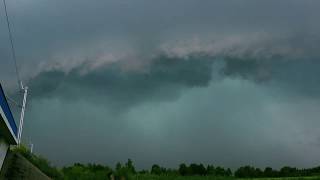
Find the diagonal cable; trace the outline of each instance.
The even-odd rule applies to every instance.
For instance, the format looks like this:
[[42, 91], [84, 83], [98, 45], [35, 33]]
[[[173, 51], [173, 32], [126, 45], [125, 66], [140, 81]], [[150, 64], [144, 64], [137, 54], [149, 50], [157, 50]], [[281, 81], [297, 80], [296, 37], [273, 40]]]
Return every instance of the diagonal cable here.
[[13, 38], [12, 32], [11, 29], [11, 25], [10, 20], [8, 16], [6, 1], [7, 0], [3, 0], [4, 7], [6, 18], [7, 25], [9, 36], [11, 48], [12, 56], [14, 63], [16, 74], [17, 75], [18, 87], [20, 87], [21, 83], [21, 81], [19, 72], [17, 63], [16, 54]]

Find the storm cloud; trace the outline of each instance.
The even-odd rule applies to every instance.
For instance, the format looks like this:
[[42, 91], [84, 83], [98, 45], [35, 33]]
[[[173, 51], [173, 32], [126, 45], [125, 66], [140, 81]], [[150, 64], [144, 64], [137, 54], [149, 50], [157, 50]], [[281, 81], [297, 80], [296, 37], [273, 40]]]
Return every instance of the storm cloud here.
[[[280, 91], [297, 96], [318, 98], [320, 85], [318, 77], [320, 73], [318, 69], [320, 62], [317, 57], [308, 57], [303, 50], [299, 56], [293, 57], [290, 50], [288, 54], [274, 53], [264, 53], [257, 47], [262, 55], [256, 52], [251, 53], [257, 49], [248, 49], [244, 52], [240, 53], [235, 49], [229, 52], [224, 50], [223, 53], [209, 54], [211, 50], [202, 51], [200, 50], [181, 55], [182, 54], [163, 53], [148, 59], [141, 60], [139, 67], [131, 69], [127, 67], [140, 60], [132, 62], [129, 59], [101, 64], [98, 66], [91, 65], [96, 63], [97, 59], [91, 59], [80, 63], [66, 72], [64, 69], [59, 66], [41, 72], [31, 79], [29, 85], [33, 93], [33, 98], [46, 98], [59, 97], [65, 100], [75, 101], [78, 99], [83, 99], [95, 102], [104, 102], [111, 101], [113, 106], [133, 106], [137, 103], [141, 103], [151, 101], [167, 101], [176, 100], [183, 89], [198, 87], [208, 87], [211, 81], [216, 82], [228, 78], [242, 79], [251, 81], [262, 86], [274, 88]], [[237, 51], [237, 55], [232, 53]]]
[[[246, 164], [279, 167], [283, 165], [292, 165], [300, 167], [307, 167], [319, 164], [319, 112], [320, 38], [318, 34], [320, 27], [318, 22], [320, 2], [315, 0], [307, 1], [294, 0], [274, 1], [249, 1], [177, 0], [150, 1], [145, 0], [127, 1], [110, 0], [106, 1], [43, 1], [33, 0], [27, 1], [16, 0], [8, 2], [13, 28], [19, 66], [23, 79], [30, 88], [30, 93], [23, 137], [26, 144], [32, 142], [35, 146], [35, 152], [49, 158], [54, 164], [63, 165], [79, 162], [97, 162], [111, 165], [131, 157], [140, 169], [149, 167], [155, 162], [172, 168], [182, 162], [200, 162], [226, 166], [234, 168]], [[16, 82], [4, 21], [0, 22], [0, 35], [1, 83], [11, 95], [16, 91]]]
[[[86, 72], [87, 64], [82, 64], [67, 73], [62, 71], [54, 70], [38, 74], [35, 78], [31, 80], [30, 87], [32, 90], [35, 98], [55, 97], [57, 96], [66, 99], [76, 100], [80, 98], [87, 99], [94, 101], [111, 101], [115, 105], [119, 104], [125, 106], [129, 104], [134, 104], [142, 101], [155, 100], [175, 99], [181, 88], [204, 87], [208, 85], [211, 79], [212, 73], [212, 63], [214, 62], [204, 58], [197, 58], [185, 60], [163, 57], [159, 56], [143, 70], [126, 70], [122, 68], [120, 63], [114, 63]], [[90, 99], [93, 97], [97, 99]]]

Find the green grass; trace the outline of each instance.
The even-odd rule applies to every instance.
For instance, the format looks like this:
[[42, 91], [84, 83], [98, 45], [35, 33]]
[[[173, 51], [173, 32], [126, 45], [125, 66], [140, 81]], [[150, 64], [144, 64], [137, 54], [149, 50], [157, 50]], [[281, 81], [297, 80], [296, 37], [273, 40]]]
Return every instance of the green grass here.
[[147, 174], [149, 175], [136, 175], [131, 177], [130, 180], [320, 180], [320, 177], [301, 177], [283, 178], [252, 178], [242, 179], [230, 177], [222, 177], [204, 176], [163, 176], [165, 175], [159, 176], [155, 175], [151, 175]]
[[316, 176], [314, 177], [292, 177], [276, 178], [259, 178], [239, 179], [240, 180], [320, 180], [320, 177], [316, 177]]
[[235, 180], [235, 178], [220, 177], [204, 176], [170, 176], [160, 175], [162, 176], [154, 175], [135, 175], [130, 178], [130, 180]]

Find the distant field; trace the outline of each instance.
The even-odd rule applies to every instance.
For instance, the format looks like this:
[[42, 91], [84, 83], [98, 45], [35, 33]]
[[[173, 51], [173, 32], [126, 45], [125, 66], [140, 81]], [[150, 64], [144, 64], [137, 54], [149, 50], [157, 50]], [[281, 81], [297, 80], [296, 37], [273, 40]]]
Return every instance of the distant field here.
[[165, 176], [147, 175], [137, 175], [130, 178], [133, 180], [320, 180], [320, 177], [303, 177], [285, 178], [250, 178], [246, 179], [232, 178], [223, 177], [219, 178], [220, 177], [201, 176]]

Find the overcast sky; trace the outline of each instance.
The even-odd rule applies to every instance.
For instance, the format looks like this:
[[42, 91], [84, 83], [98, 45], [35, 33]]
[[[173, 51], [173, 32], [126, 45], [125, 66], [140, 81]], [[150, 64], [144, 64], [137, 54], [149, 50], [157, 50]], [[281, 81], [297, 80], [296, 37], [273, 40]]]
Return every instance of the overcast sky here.
[[[9, 0], [7, 4], [13, 31], [19, 68], [24, 81], [30, 87], [30, 93], [23, 135], [24, 143], [33, 142], [35, 152], [46, 157], [55, 164], [60, 166], [80, 162], [96, 162], [110, 165], [131, 158], [139, 168], [148, 168], [155, 163], [169, 167], [176, 167], [181, 162], [209, 163], [233, 168], [248, 164], [262, 167], [269, 166], [277, 168], [284, 165], [307, 167], [319, 165], [320, 161], [320, 109], [320, 37], [319, 32], [320, 0], [268, 0], [264, 1], [248, 0], [217, 1], [213, 0], [68, 0]], [[16, 79], [5, 21], [4, 8], [0, 5], [0, 70], [1, 82], [8, 93], [18, 100]], [[17, 108], [11, 107], [18, 118]]]

